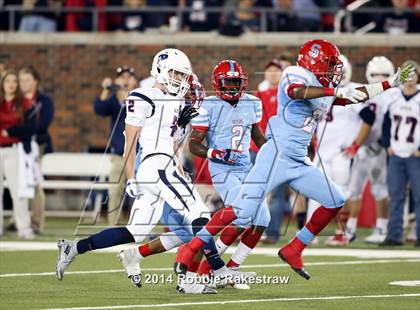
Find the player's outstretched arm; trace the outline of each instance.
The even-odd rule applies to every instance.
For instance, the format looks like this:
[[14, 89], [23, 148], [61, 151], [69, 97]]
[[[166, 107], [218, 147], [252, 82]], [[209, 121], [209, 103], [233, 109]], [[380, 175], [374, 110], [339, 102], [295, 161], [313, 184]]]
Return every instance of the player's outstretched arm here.
[[256, 123], [252, 125], [251, 133], [251, 137], [255, 143], [258, 147], [259, 148], [267, 141], [259, 125], [259, 123]]

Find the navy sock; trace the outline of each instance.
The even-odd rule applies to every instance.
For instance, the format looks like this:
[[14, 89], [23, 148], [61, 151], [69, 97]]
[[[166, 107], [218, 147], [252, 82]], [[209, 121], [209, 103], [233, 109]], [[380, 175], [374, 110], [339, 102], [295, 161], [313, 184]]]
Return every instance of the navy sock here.
[[305, 224], [306, 214], [306, 212], [300, 212], [296, 214], [297, 224], [299, 230], [303, 228]]
[[85, 239], [79, 240], [77, 243], [77, 250], [79, 254], [81, 254], [92, 250], [110, 247], [117, 245], [135, 242], [135, 239], [126, 227], [112, 227], [104, 230]]
[[[204, 245], [203, 250], [205, 256], [212, 270], [217, 270], [225, 266], [225, 264], [221, 258], [218, 252], [213, 238], [210, 238], [209, 242]], [[205, 226], [209, 220], [206, 218], [199, 218], [195, 220], [192, 223], [193, 234], [196, 235], [201, 229], [201, 228]]]

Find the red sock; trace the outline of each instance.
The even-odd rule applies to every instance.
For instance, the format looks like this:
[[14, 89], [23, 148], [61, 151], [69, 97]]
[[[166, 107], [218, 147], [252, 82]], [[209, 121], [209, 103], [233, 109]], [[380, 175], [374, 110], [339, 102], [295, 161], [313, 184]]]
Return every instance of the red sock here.
[[203, 259], [198, 268], [197, 273], [200, 275], [206, 274], [210, 274], [211, 269], [209, 264], [207, 260]]
[[239, 267], [239, 264], [235, 262], [231, 259], [230, 259], [226, 266], [229, 268], [235, 268]]
[[342, 208], [325, 208], [324, 206], [320, 206], [320, 207], [316, 209], [308, 223], [304, 226], [315, 235], [316, 235], [324, 229], [328, 224], [337, 214], [340, 210]]
[[199, 269], [200, 261], [193, 260], [193, 261], [188, 267], [187, 271], [195, 273], [197, 273], [198, 267]]
[[254, 228], [250, 227], [246, 229], [241, 239], [241, 242], [250, 248], [253, 249], [257, 244], [261, 238], [263, 232], [260, 230], [255, 230]]
[[189, 248], [195, 252], [197, 252], [204, 246], [205, 242], [203, 241], [198, 237], [194, 237], [188, 244]]
[[149, 244], [146, 244], [139, 246], [138, 251], [139, 249], [139, 252], [142, 257], [146, 257], [152, 254], [150, 249]]
[[242, 229], [241, 229], [235, 225], [231, 225], [233, 224], [226, 226], [222, 231], [220, 237], [220, 239], [225, 245], [230, 246], [242, 232]]
[[205, 227], [209, 233], [213, 236], [217, 234], [219, 232], [226, 226], [236, 219], [237, 217], [232, 207], [228, 207], [220, 210], [215, 213]]

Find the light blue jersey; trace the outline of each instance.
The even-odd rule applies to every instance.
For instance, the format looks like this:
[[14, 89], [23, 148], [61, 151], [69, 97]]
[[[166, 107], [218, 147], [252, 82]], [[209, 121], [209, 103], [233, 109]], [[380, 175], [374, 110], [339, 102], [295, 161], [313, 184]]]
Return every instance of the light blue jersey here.
[[[251, 139], [251, 131], [252, 125], [261, 121], [262, 115], [262, 107], [260, 99], [254, 96], [245, 93], [240, 99], [235, 107], [215, 96], [207, 97], [204, 101], [199, 111], [201, 114], [192, 120], [192, 125], [193, 129], [207, 131], [206, 139], [208, 148], [223, 150], [228, 149], [238, 150], [242, 152], [239, 162], [235, 165], [209, 160], [209, 169], [212, 179], [213, 185], [223, 201], [225, 205], [232, 205], [239, 193], [244, 181], [252, 166], [250, 159], [249, 151]], [[270, 220], [269, 212], [265, 200], [261, 204], [257, 216], [251, 220], [252, 217], [234, 220], [234, 224], [244, 228], [253, 225], [267, 227]]]
[[[251, 217], [251, 221], [255, 221], [259, 214], [261, 203], [272, 189], [280, 184], [286, 183], [298, 193], [321, 204], [327, 208], [339, 208], [344, 204], [345, 198], [340, 188], [318, 168], [312, 165], [311, 160], [305, 160], [307, 152], [307, 147], [310, 142], [319, 119], [322, 114], [328, 111], [335, 97], [325, 97], [308, 100], [293, 100], [286, 94], [290, 84], [299, 84], [308, 86], [323, 87], [313, 74], [304, 68], [292, 66], [285, 70], [279, 85], [278, 115], [270, 118], [266, 136], [268, 140], [261, 148], [257, 155], [256, 162], [247, 176], [233, 205], [235, 213], [239, 219], [245, 219]], [[313, 240], [314, 236], [308, 229], [304, 228], [296, 235], [303, 243], [308, 244]], [[207, 232], [203, 229], [198, 235], [204, 240]]]
[[271, 137], [275, 140], [281, 152], [290, 157], [300, 161], [304, 160], [307, 153], [307, 149], [318, 122], [323, 114], [328, 111], [335, 97], [323, 97], [315, 99], [305, 100], [293, 100], [288, 95], [288, 87], [292, 84], [299, 84], [307, 86], [322, 86], [314, 74], [304, 68], [295, 66], [289, 66], [283, 73], [282, 78], [279, 84], [278, 97], [278, 111], [277, 116], [272, 117], [268, 123], [266, 136]]
[[[207, 139], [207, 147], [222, 150], [229, 149], [241, 151], [242, 155], [236, 165], [239, 170], [250, 169], [251, 165], [249, 149], [251, 138], [251, 131], [252, 125], [261, 121], [262, 115], [262, 107], [260, 99], [254, 96], [245, 93], [239, 100], [236, 106], [233, 106], [227, 102], [215, 96], [206, 97], [199, 111], [200, 115], [193, 119], [191, 123], [194, 129], [203, 129], [207, 130], [206, 141]], [[209, 169], [212, 176], [233, 168], [215, 160], [209, 160]]]

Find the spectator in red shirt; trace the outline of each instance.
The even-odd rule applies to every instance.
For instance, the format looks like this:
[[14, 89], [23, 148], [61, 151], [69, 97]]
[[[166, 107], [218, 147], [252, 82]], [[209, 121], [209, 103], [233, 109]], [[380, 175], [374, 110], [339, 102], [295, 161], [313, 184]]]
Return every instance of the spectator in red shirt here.
[[[66, 30], [75, 32], [82, 31], [93, 31], [95, 28], [94, 22], [93, 13], [74, 12], [66, 14]], [[107, 4], [106, 0], [67, 0], [65, 6], [69, 8], [73, 7], [78, 8], [88, 7], [95, 8], [93, 7], [101, 8], [106, 6]], [[107, 22], [106, 13], [99, 13], [98, 18], [97, 31], [107, 31]]]
[[2, 203], [3, 191], [3, 177], [7, 181], [9, 190], [12, 198], [14, 215], [18, 232], [18, 237], [24, 239], [33, 239], [34, 235], [32, 230], [27, 198], [23, 198], [19, 191], [21, 185], [19, 175], [19, 168], [20, 170], [19, 159], [18, 144], [22, 142], [25, 153], [29, 153], [31, 139], [35, 131], [35, 117], [31, 101], [25, 100], [18, 86], [18, 75], [12, 71], [6, 71], [2, 76], [0, 80], [0, 181], [0, 236], [3, 225], [3, 207]]

